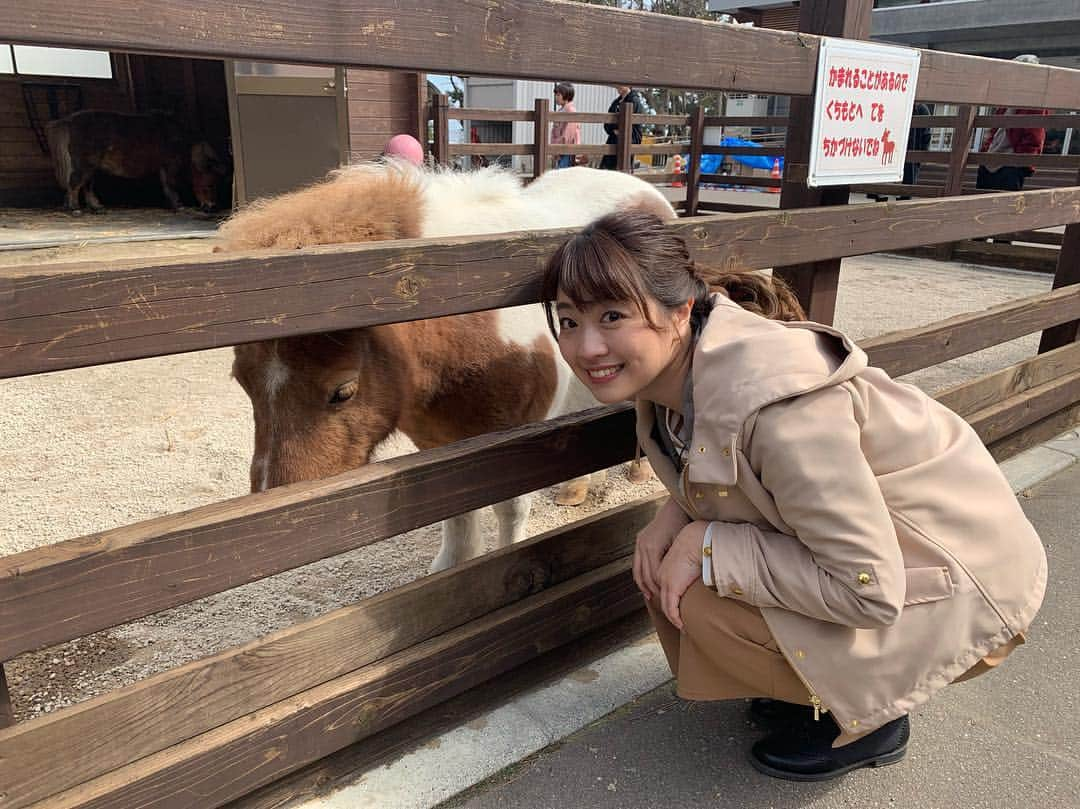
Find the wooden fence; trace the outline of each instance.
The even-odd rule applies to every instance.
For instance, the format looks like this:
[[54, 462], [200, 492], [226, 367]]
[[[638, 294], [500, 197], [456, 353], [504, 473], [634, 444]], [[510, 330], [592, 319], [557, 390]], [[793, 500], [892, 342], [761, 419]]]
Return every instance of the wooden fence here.
[[[212, 0], [159, 0], [152, 18], [131, 14], [126, 3], [31, 0], [0, 6], [0, 38], [13, 42], [169, 54], [547, 78], [554, 65], [569, 80], [734, 89], [795, 95], [780, 211], [684, 218], [674, 225], [701, 260], [729, 268], [775, 268], [792, 281], [816, 318], [829, 321], [842, 257], [1066, 224], [1054, 291], [863, 342], [874, 363], [898, 375], [1041, 330], [1040, 355], [943, 393], [941, 399], [966, 417], [998, 457], [1005, 457], [1080, 420], [1080, 187], [839, 207], [848, 189], [813, 191], [796, 180], [808, 160], [806, 124], [820, 35], [866, 36], [869, 0], [803, 0], [800, 35], [564, 3], [525, 0], [478, 4], [431, 0], [398, 0], [394, 3], [223, 4]], [[641, 608], [630, 574], [633, 535], [658, 507], [655, 497], [542, 536], [54, 713], [15, 723], [0, 679], [0, 805], [7, 807], [217, 807], [447, 699]], [[479, 438], [317, 481], [264, 492], [0, 558], [0, 661], [117, 625], [632, 457], [632, 414], [617, 406]], [[201, 257], [168, 263], [146, 261], [24, 266], [0, 271], [0, 377], [11, 377], [345, 328], [412, 320], [536, 302], [542, 262], [566, 232], [540, 232]], [[1080, 97], [1080, 72], [926, 52], [919, 77], [919, 97], [938, 101], [1062, 108]], [[469, 289], [461, 290], [455, 266], [469, 265]]]

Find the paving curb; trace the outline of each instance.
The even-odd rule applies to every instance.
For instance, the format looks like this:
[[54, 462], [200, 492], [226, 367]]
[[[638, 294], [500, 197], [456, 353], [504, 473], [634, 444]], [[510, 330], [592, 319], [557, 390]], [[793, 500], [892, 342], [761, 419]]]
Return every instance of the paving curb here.
[[[519, 696], [468, 723], [445, 732], [381, 766], [354, 773], [351, 781], [330, 794], [298, 805], [304, 809], [366, 809], [370, 807], [393, 807], [397, 809], [429, 809], [657, 688], [670, 679], [670, 672], [657, 642], [643, 642], [621, 648], [587, 664], [555, 682]], [[1015, 493], [1019, 494], [1080, 461], [1080, 430], [1073, 429], [1000, 464]]]

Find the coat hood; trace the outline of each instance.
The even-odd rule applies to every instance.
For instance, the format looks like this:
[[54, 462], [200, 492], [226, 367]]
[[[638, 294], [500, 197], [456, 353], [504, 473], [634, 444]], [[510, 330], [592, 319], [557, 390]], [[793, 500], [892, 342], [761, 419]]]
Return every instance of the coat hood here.
[[850, 380], [868, 367], [866, 354], [846, 335], [828, 326], [810, 322], [778, 322], [748, 312], [723, 294], [712, 295], [713, 307], [695, 347], [691, 368], [694, 414], [708, 414], [708, 418], [695, 418], [688, 474], [692, 482], [710, 481], [734, 486], [737, 479], [737, 454], [742, 446], [742, 432], [747, 420], [762, 408], [779, 401]]

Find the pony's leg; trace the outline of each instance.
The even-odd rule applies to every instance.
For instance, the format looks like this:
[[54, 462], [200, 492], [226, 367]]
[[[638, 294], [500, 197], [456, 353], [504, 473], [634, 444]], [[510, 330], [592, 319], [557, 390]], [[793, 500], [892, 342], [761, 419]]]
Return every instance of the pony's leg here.
[[176, 185], [176, 173], [164, 167], [159, 170], [159, 178], [163, 192], [170, 205], [175, 210], [180, 210], [184, 207], [181, 199], [178, 193], [175, 189]]
[[443, 541], [439, 552], [431, 564], [430, 572], [434, 573], [457, 565], [482, 553], [483, 548], [478, 511], [470, 511], [443, 521]]
[[93, 184], [93, 178], [91, 178], [84, 187], [84, 191], [87, 203], [90, 209], [96, 213], [101, 213], [105, 212], [105, 207], [101, 202], [94, 191]]
[[531, 509], [532, 495], [527, 494], [494, 504], [493, 509], [498, 520], [498, 547], [506, 547], [525, 538], [528, 518]]

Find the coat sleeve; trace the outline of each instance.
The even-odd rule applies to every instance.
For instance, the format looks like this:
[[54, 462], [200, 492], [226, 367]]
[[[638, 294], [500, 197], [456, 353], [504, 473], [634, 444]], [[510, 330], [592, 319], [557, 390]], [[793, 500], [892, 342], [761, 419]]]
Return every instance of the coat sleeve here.
[[751, 523], [719, 523], [713, 526], [712, 562], [718, 594], [734, 596], [757, 607], [777, 607], [846, 626], [868, 628], [890, 625], [899, 617], [905, 596], [906, 582], [903, 560], [892, 522], [877, 481], [861, 447], [859, 427], [851, 394], [844, 387], [831, 387], [764, 408], [757, 417], [750, 443], [750, 462], [765, 488], [770, 492], [784, 521], [795, 531], [796, 536], [763, 529]]

